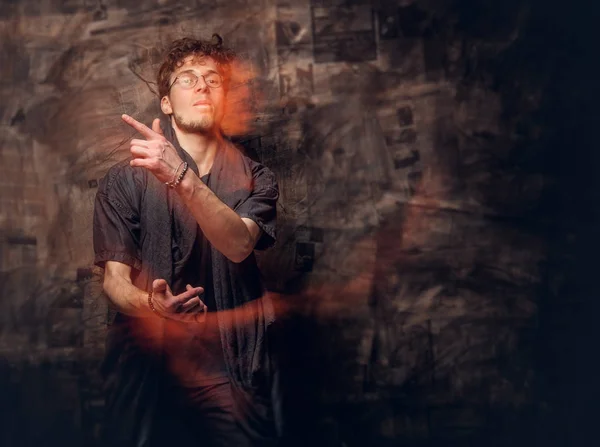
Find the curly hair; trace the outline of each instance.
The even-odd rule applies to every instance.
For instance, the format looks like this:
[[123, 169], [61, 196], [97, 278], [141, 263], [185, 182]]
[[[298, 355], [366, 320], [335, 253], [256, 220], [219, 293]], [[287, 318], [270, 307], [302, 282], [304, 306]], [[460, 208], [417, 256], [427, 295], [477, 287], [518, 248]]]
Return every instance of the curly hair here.
[[168, 94], [170, 77], [175, 70], [180, 67], [188, 56], [203, 57], [210, 57], [215, 61], [223, 79], [223, 84], [225, 91], [227, 91], [231, 75], [231, 67], [236, 58], [236, 53], [231, 49], [223, 46], [223, 39], [217, 34], [213, 34], [211, 40], [201, 40], [188, 37], [173, 41], [167, 50], [164, 62], [161, 65], [157, 74], [157, 82], [160, 98], [164, 97]]

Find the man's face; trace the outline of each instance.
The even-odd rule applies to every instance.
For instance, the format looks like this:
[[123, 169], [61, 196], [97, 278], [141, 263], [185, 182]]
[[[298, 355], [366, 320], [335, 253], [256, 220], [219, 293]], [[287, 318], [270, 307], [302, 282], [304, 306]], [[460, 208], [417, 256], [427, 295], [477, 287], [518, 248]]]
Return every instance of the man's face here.
[[[224, 112], [225, 96], [222, 83], [217, 87], [211, 87], [203, 76], [210, 80], [210, 74], [220, 73], [217, 65], [211, 57], [198, 57], [190, 56], [184, 59], [184, 63], [174, 71], [170, 78], [171, 88], [167, 96], [163, 97], [161, 101], [161, 109], [166, 114], [172, 114], [176, 126], [180, 129], [187, 132], [206, 133], [214, 131], [219, 128]], [[191, 88], [186, 88], [176, 79], [184, 77], [190, 72], [198, 77], [196, 85]]]

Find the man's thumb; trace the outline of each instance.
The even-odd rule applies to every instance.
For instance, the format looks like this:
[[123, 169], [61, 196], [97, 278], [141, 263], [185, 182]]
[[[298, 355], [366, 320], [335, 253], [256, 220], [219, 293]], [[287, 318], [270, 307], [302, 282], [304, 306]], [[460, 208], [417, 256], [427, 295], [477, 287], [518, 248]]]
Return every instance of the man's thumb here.
[[160, 123], [160, 119], [159, 118], [155, 118], [153, 121], [152, 126], [152, 130], [162, 136], [164, 136]]
[[163, 279], [157, 279], [153, 281], [152, 288], [154, 293], [160, 293], [164, 292], [167, 288], [167, 282]]

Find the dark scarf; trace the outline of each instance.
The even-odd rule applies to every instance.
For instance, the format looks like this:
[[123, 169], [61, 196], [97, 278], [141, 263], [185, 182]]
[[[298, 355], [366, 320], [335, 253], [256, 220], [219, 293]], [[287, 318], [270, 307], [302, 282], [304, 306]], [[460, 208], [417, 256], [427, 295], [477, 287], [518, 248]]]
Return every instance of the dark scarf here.
[[[260, 276], [253, 253], [242, 263], [233, 263], [211, 245], [213, 290], [218, 312], [221, 339], [226, 363], [233, 384], [239, 391], [238, 399], [246, 407], [254, 407], [257, 417], [266, 416], [267, 408], [256, 407], [252, 402], [269, 394], [270, 363], [268, 357], [267, 344], [264, 339], [268, 327], [274, 320], [273, 308], [266, 298], [259, 299], [263, 294], [262, 288], [258, 287]], [[160, 182], [153, 175], [149, 175], [145, 198], [145, 220], [153, 225], [142, 248], [142, 258], [148, 265], [147, 287], [155, 278], [164, 278], [170, 285], [179, 272], [174, 270], [174, 263], [171, 254], [173, 219], [178, 219], [183, 229], [179, 235], [178, 245], [183, 253], [183, 262], [177, 264], [182, 267], [193, 250], [198, 224], [175, 192]], [[253, 181], [250, 162], [230, 141], [224, 139], [217, 151], [210, 173], [207, 185], [221, 201], [234, 210], [252, 193]], [[186, 161], [195, 174], [199, 175], [198, 168], [189, 154], [181, 148], [170, 122], [163, 117], [161, 124], [165, 136], [176, 148], [182, 160]], [[243, 307], [243, 313], [221, 312]]]

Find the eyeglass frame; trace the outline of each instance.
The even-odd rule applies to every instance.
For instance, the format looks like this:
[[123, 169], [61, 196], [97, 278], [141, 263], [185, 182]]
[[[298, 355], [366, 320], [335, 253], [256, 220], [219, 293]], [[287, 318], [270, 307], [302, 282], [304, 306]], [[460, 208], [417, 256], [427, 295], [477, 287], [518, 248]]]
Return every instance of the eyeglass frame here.
[[[222, 87], [224, 82], [223, 78], [221, 74], [215, 71], [211, 71], [205, 75], [206, 74], [198, 74], [191, 70], [185, 70], [175, 77], [174, 81], [170, 85], [167, 92], [170, 92], [171, 89], [175, 84], [179, 78], [183, 74], [190, 74], [195, 75], [196, 79], [195, 83], [186, 89], [193, 89], [197, 84], [201, 76], [205, 84], [209, 88], [217, 88]], [[206, 80], [205, 76], [215, 74], [219, 77], [220, 82], [218, 86], [211, 86]]]

